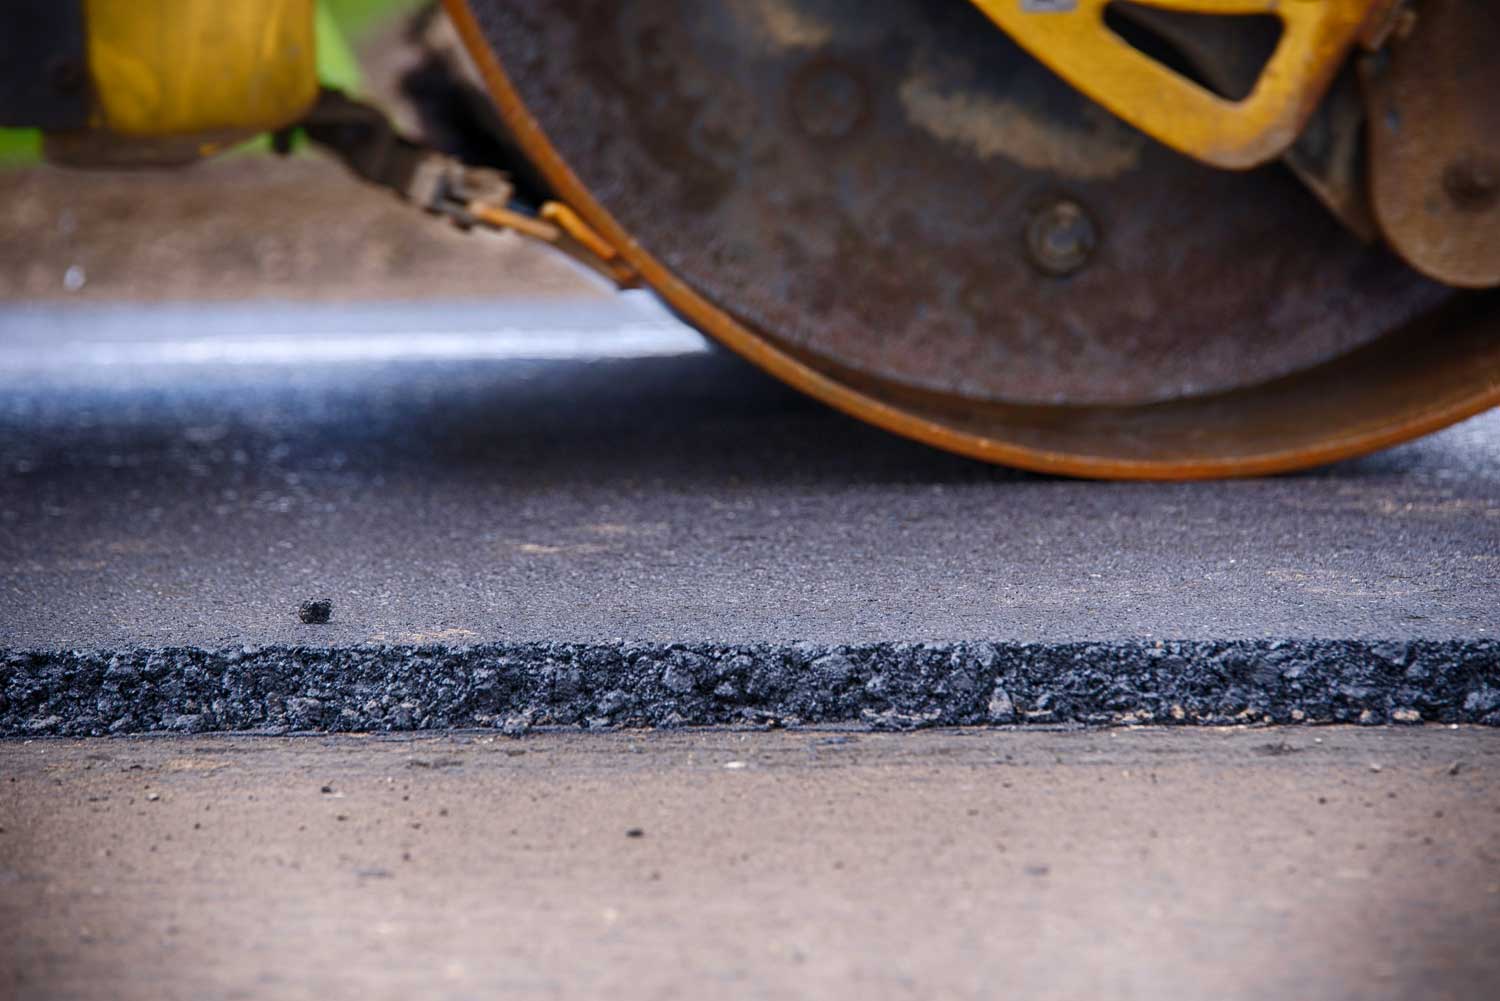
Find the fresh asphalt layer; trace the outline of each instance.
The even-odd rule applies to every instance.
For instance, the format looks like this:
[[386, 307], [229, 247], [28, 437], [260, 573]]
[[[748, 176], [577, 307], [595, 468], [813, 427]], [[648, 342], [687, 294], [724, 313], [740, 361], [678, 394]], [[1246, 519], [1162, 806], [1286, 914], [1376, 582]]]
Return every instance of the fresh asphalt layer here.
[[[7, 307], [0, 315], [0, 681], [0, 732], [79, 733], [167, 728], [384, 729], [436, 726], [827, 720], [902, 727], [957, 722], [1407, 720], [1500, 721], [1500, 419], [1491, 415], [1382, 454], [1291, 477], [1200, 484], [1109, 484], [1042, 478], [945, 455], [858, 424], [781, 388], [640, 300], [381, 306]], [[330, 624], [302, 624], [297, 606], [315, 596], [333, 601]]]

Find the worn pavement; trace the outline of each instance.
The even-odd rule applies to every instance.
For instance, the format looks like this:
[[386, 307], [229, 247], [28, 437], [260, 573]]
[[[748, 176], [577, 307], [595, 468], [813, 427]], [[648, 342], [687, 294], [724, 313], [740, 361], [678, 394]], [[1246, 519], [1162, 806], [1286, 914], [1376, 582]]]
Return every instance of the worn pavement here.
[[172, 999], [746, 998], [1325, 999], [1476, 1001], [1493, 996], [1500, 968], [1500, 730], [1429, 728], [1144, 729], [1073, 732], [966, 730], [905, 734], [700, 732], [337, 738], [174, 737], [0, 742], [0, 995], [22, 1001], [57, 998]]

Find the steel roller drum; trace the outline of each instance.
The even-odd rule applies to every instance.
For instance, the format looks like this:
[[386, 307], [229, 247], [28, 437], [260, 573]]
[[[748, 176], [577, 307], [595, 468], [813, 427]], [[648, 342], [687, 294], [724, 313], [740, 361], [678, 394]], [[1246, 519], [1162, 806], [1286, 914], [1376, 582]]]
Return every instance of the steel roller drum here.
[[[1456, 292], [1420, 276], [1385, 250], [1349, 235], [1280, 164], [1240, 174], [1211, 169], [1162, 147], [1078, 95], [1014, 44], [965, 0], [631, 0], [448, 0], [451, 12], [511, 132], [557, 195], [581, 212], [682, 316], [776, 376], [862, 419], [949, 450], [1030, 469], [1086, 476], [1176, 478], [1255, 474], [1308, 466], [1385, 446], [1441, 427], [1500, 402], [1500, 313], [1495, 296]], [[1084, 258], [1053, 267], [1046, 236], [1061, 206], [1082, 218]]]

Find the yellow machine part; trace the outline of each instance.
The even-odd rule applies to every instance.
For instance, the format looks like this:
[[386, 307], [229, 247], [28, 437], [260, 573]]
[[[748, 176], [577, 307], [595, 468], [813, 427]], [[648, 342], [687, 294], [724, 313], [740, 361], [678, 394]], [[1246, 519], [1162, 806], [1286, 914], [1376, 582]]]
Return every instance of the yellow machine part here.
[[1193, 83], [1133, 47], [1105, 25], [1104, 14], [1112, 0], [972, 0], [988, 16], [1034, 56], [1089, 97], [1163, 143], [1204, 162], [1227, 169], [1247, 169], [1281, 155], [1295, 140], [1360, 34], [1381, 23], [1390, 6], [1389, 0], [1136, 0], [1149, 8], [1204, 15], [1262, 15], [1280, 18], [1285, 34], [1251, 94], [1241, 101], [1225, 100]]
[[86, 0], [88, 51], [100, 125], [114, 134], [135, 137], [162, 137], [268, 131], [283, 127], [298, 119], [316, 98], [317, 82], [314, 30], [316, 0]]

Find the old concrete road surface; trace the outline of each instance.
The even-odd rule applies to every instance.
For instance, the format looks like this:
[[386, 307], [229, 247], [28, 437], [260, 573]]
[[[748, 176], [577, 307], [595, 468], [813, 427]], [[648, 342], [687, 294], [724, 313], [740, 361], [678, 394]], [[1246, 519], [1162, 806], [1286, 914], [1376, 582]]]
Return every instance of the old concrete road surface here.
[[[408, 729], [413, 727], [824, 721], [901, 727], [976, 722], [1500, 721], [1500, 418], [1484, 417], [1410, 446], [1300, 476], [1203, 485], [1099, 484], [1041, 478], [957, 459], [867, 428], [781, 389], [640, 299], [356, 306], [5, 307], [0, 324], [0, 732], [80, 734], [168, 729]], [[302, 624], [298, 604], [326, 596], [334, 607], [328, 625]]]
[[1427, 728], [1145, 728], [1067, 732], [976, 730], [900, 734], [787, 731], [348, 737], [160, 737], [0, 742], [0, 995], [8, 998], [215, 999], [739, 998], [1330, 999], [1493, 999], [1500, 972], [1500, 730]]

